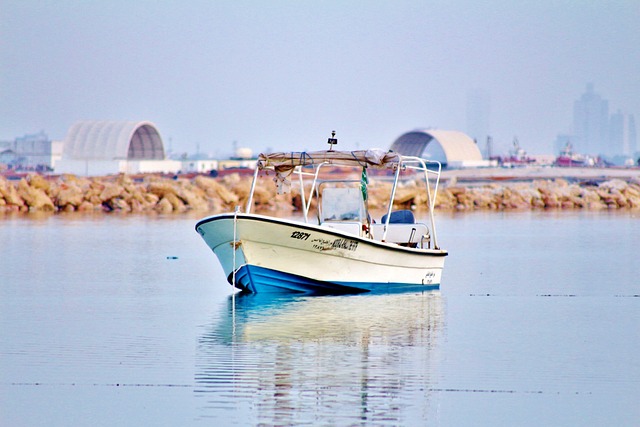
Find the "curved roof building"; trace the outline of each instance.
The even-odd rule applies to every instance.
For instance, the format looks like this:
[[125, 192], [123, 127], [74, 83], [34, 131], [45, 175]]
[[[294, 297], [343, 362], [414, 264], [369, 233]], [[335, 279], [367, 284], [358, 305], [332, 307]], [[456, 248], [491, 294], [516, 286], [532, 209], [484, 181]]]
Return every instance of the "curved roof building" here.
[[462, 132], [445, 130], [423, 129], [425, 130], [416, 130], [405, 133], [395, 140], [391, 147], [392, 150], [401, 154], [426, 158], [439, 161], [444, 165], [453, 166], [476, 166], [483, 163], [482, 155], [476, 143], [467, 135]]
[[67, 173], [90, 176], [124, 173], [169, 172], [175, 173], [181, 169], [181, 162], [172, 160], [165, 160], [165, 152], [162, 140], [159, 132], [153, 123], [146, 121], [80, 121], [70, 126], [63, 143], [62, 158], [55, 163], [54, 170], [58, 173]]
[[165, 156], [163, 143], [159, 133], [154, 124], [146, 121], [137, 122], [133, 121], [80, 121], [71, 126], [64, 140], [63, 158], [81, 160], [163, 160]]

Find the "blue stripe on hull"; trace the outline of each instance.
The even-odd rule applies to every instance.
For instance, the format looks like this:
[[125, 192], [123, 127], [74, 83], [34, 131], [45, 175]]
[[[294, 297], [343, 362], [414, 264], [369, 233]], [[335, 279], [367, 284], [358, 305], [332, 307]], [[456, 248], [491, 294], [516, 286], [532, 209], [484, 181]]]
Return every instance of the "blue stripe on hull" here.
[[431, 284], [427, 285], [408, 283], [380, 283], [358, 282], [332, 282], [320, 281], [301, 276], [256, 266], [244, 265], [236, 272], [236, 287], [244, 291], [254, 293], [288, 293], [292, 292], [301, 293], [326, 294], [340, 294], [370, 292], [382, 292], [387, 293], [432, 290], [439, 288], [439, 284]]

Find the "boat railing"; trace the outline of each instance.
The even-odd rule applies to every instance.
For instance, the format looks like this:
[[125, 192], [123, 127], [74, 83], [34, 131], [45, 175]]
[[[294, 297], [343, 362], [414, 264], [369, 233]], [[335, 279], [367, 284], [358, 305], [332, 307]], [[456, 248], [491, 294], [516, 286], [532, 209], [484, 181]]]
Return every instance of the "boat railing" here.
[[[299, 178], [299, 188], [305, 223], [309, 223], [309, 212], [311, 208], [311, 204], [315, 194], [316, 199], [319, 199], [319, 189], [322, 184], [330, 182], [360, 182], [355, 180], [347, 180], [325, 179], [319, 178], [320, 172], [324, 166], [332, 166], [332, 163], [328, 162], [322, 162], [315, 166], [313, 172], [305, 171], [302, 166], [298, 166], [294, 169], [293, 173], [297, 174]], [[304, 188], [304, 176], [309, 177], [313, 177], [312, 182], [307, 195]], [[318, 221], [320, 222], [319, 212], [318, 214]]]
[[[430, 238], [435, 249], [439, 249], [436, 229], [434, 212], [442, 166], [439, 161], [428, 160], [413, 156], [400, 156], [400, 161], [395, 169], [393, 184], [387, 210], [386, 220], [383, 227], [382, 241], [386, 241], [397, 188], [403, 171], [414, 170], [423, 174], [427, 194], [428, 210], [431, 232]], [[326, 182], [359, 182], [355, 180], [323, 180], [318, 177], [323, 167], [333, 165], [326, 161], [312, 166], [313, 171], [306, 170], [301, 166], [296, 166], [292, 172], [298, 176], [301, 201], [305, 223], [309, 223], [309, 213], [314, 195], [318, 198], [319, 185]], [[250, 213], [253, 203], [253, 196], [260, 169], [256, 168], [246, 207], [246, 212]], [[307, 194], [304, 188], [305, 177], [313, 179]]]
[[[328, 162], [322, 162], [315, 168], [313, 173], [303, 171], [303, 167], [299, 166], [293, 171], [299, 175], [300, 192], [302, 200], [304, 219], [305, 219], [305, 223], [309, 223], [308, 215], [313, 197], [314, 192], [316, 191], [316, 187], [318, 184], [318, 179], [321, 168], [326, 165], [331, 164]], [[308, 201], [305, 205], [305, 194], [304, 187], [303, 176], [313, 176], [313, 179], [311, 187], [309, 191]]]
[[[433, 244], [435, 249], [439, 249], [436, 230], [434, 209], [442, 166], [440, 162], [436, 161], [428, 160], [413, 156], [401, 156], [399, 165], [395, 172], [392, 191], [387, 210], [386, 220], [384, 224], [382, 240], [386, 241], [389, 230], [389, 224], [394, 203], [396, 193], [401, 173], [405, 170], [413, 170], [423, 172], [427, 194], [430, 224]], [[433, 191], [430, 181], [430, 175], [434, 175]], [[433, 169], [429, 168], [428, 165], [433, 165]]]
[[260, 168], [256, 165], [252, 182], [245, 210], [246, 214], [251, 212], [251, 208], [253, 204], [253, 197], [258, 178], [258, 176], [260, 172]]
[[[306, 172], [302, 166], [296, 166], [292, 172], [297, 175], [299, 179], [299, 186], [301, 201], [305, 223], [309, 222], [308, 215], [313, 197], [314, 192], [319, 181], [318, 177], [322, 166], [329, 165], [331, 164], [328, 162], [323, 162], [313, 166], [313, 172], [307, 171]], [[261, 168], [256, 167], [253, 178], [246, 206], [245, 212], [250, 214], [253, 204], [253, 197]], [[305, 194], [304, 187], [304, 177], [308, 177], [313, 178], [311, 187], [308, 196]]]

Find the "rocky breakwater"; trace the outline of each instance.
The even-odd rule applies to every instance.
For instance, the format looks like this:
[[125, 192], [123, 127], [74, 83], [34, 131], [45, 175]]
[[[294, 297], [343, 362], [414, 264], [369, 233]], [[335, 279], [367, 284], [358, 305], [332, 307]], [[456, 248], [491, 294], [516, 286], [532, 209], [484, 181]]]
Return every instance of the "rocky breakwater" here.
[[[465, 211], [474, 210], [554, 209], [640, 209], [640, 180], [627, 181], [615, 179], [598, 183], [591, 181], [580, 183], [570, 183], [562, 178], [553, 180], [536, 180], [529, 182], [463, 186], [459, 185], [445, 186], [439, 189], [436, 205], [436, 209]], [[398, 191], [398, 202], [405, 207], [426, 206], [426, 198], [418, 193], [415, 184], [409, 183]]]
[[[71, 212], [75, 211], [92, 212], [98, 211], [107, 212], [156, 212], [167, 213], [172, 212], [199, 211], [214, 213], [234, 210], [236, 206], [245, 206], [248, 197], [251, 181], [234, 174], [220, 179], [200, 175], [190, 179], [183, 178], [173, 179], [150, 174], [137, 180], [125, 175], [88, 178], [66, 175], [54, 178], [34, 174], [17, 181], [10, 181], [0, 176], [0, 212]], [[286, 200], [276, 200], [274, 187], [272, 191], [262, 187], [257, 189], [254, 198], [259, 208], [276, 210], [293, 209], [292, 195]]]
[[[71, 212], [75, 211], [92, 212], [157, 212], [164, 213], [194, 211], [201, 211], [209, 214], [232, 211], [238, 206], [245, 207], [250, 190], [251, 178], [232, 174], [221, 178], [202, 176], [175, 179], [152, 175], [148, 175], [135, 179], [126, 175], [86, 178], [69, 175], [49, 177], [34, 174], [17, 181], [10, 181], [0, 176], [0, 212]], [[589, 182], [573, 184], [561, 179], [551, 180], [538, 180], [526, 183], [493, 184], [485, 185], [444, 185], [439, 189], [436, 209], [465, 211], [470, 210], [552, 209], [640, 209], [640, 180], [627, 181], [615, 179], [599, 183]], [[257, 211], [291, 212], [300, 208], [300, 195], [294, 190], [290, 194], [276, 196], [275, 185], [267, 179], [256, 188], [254, 198]], [[396, 208], [421, 208], [427, 206], [426, 197], [417, 183], [409, 181], [400, 186], [396, 194]], [[369, 185], [369, 209], [384, 209], [391, 183], [383, 181], [374, 181]]]

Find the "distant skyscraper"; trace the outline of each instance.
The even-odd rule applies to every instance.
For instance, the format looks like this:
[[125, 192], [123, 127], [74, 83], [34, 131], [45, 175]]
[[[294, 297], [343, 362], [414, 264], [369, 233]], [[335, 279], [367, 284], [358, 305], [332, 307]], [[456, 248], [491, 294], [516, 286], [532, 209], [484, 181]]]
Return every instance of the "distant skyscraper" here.
[[574, 123], [574, 146], [577, 151], [582, 153], [595, 155], [600, 154], [611, 154], [615, 152], [609, 145], [609, 124], [608, 101], [603, 99], [594, 92], [593, 84], [589, 83], [584, 94], [574, 104], [573, 125]]
[[611, 115], [610, 126], [610, 142], [612, 150], [614, 150], [614, 154], [629, 156], [635, 156], [638, 151], [636, 129], [634, 116], [632, 114], [626, 115], [619, 110], [618, 112]]
[[640, 147], [637, 140], [637, 133], [634, 115], [630, 114], [628, 118], [628, 135], [629, 155], [636, 156], [640, 155]]
[[481, 150], [485, 149], [490, 131], [490, 97], [485, 91], [477, 89], [467, 92], [467, 99], [466, 117], [467, 125], [466, 133], [477, 142], [478, 146]]
[[619, 109], [617, 112], [611, 115], [609, 123], [609, 140], [607, 153], [612, 154], [629, 154], [628, 140], [625, 136], [625, 116]]

